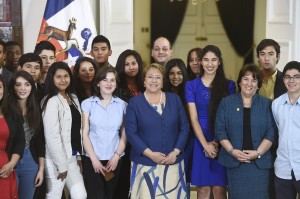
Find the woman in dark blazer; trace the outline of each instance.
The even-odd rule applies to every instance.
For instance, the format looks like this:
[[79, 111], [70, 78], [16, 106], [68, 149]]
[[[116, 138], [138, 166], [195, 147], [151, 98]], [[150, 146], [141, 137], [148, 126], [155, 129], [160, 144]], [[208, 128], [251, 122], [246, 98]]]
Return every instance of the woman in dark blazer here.
[[262, 83], [261, 75], [259, 69], [254, 65], [245, 65], [240, 71], [237, 83], [240, 91], [236, 94], [222, 99], [218, 109], [215, 128], [217, 140], [221, 143], [222, 147], [219, 154], [218, 161], [227, 168], [227, 173], [229, 198], [233, 199], [237, 199], [241, 198], [246, 199], [255, 197], [257, 199], [268, 199], [269, 169], [273, 167], [273, 158], [270, 149], [273, 141], [276, 128], [271, 111], [271, 100], [258, 95], [257, 92]]
[[131, 166], [131, 182], [130, 187], [132, 199], [139, 198], [155, 198], [162, 195], [166, 198], [186, 198], [187, 190], [185, 181], [184, 162], [183, 164], [184, 153], [183, 153], [189, 132], [188, 123], [183, 105], [178, 95], [171, 93], [161, 91], [163, 84], [165, 71], [163, 66], [156, 64], [151, 64], [145, 68], [143, 74], [144, 84], [146, 89], [144, 93], [130, 99], [126, 111], [125, 128], [126, 136], [132, 147], [130, 152]]
[[13, 169], [16, 165], [20, 158], [22, 157], [25, 145], [25, 138], [22, 123], [20, 118], [14, 116], [11, 111], [6, 108], [6, 95], [5, 84], [3, 79], [0, 74], [0, 127], [1, 125], [0, 132], [0, 188], [1, 186], [0, 198], [8, 198], [6, 199], [18, 198], [17, 188], [16, 181], [16, 175]]
[[23, 158], [21, 158], [16, 167], [16, 171], [19, 197], [23, 199], [32, 199], [36, 188], [41, 186], [44, 179], [45, 143], [43, 133], [42, 119], [40, 111], [40, 107], [37, 98], [37, 92], [34, 80], [28, 72], [22, 70], [15, 73], [12, 77], [10, 81], [10, 85], [8, 95], [8, 108], [15, 113], [18, 117], [22, 118], [22, 124], [24, 129], [25, 141], [24, 153]]

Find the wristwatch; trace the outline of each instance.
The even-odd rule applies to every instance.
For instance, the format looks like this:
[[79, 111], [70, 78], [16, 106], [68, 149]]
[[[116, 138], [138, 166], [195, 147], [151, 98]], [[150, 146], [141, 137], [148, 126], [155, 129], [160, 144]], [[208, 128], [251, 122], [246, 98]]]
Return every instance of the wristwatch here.
[[259, 151], [256, 151], [258, 155], [258, 157], [256, 158], [260, 159], [261, 157], [261, 155]]

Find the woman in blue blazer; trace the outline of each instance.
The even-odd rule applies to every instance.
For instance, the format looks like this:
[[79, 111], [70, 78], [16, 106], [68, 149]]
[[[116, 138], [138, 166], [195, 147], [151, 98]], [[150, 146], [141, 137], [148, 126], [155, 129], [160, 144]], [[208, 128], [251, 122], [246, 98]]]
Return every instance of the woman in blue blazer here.
[[254, 65], [246, 65], [241, 69], [237, 82], [240, 92], [234, 95], [223, 98], [219, 106], [217, 114], [215, 127], [217, 140], [219, 140], [222, 146], [218, 159], [220, 163], [226, 167], [227, 171], [228, 186], [229, 198], [233, 199], [237, 199], [241, 198], [246, 199], [255, 197], [257, 199], [268, 199], [269, 169], [273, 167], [273, 158], [270, 149], [273, 141], [276, 128], [271, 111], [271, 100], [258, 95], [256, 91], [261, 87], [262, 81], [261, 75], [259, 69]]
[[186, 198], [187, 190], [185, 181], [184, 162], [183, 164], [184, 153], [183, 153], [189, 132], [188, 123], [183, 105], [178, 95], [171, 93], [163, 92], [161, 89], [163, 85], [164, 77], [164, 67], [158, 64], [152, 64], [145, 68], [143, 74], [144, 84], [146, 89], [144, 93], [130, 99], [129, 103], [126, 110], [125, 128], [125, 132], [128, 140], [131, 145], [130, 160], [131, 158], [131, 180], [130, 184], [131, 198], [149, 198], [154, 199], [159, 196], [163, 196], [166, 198]]

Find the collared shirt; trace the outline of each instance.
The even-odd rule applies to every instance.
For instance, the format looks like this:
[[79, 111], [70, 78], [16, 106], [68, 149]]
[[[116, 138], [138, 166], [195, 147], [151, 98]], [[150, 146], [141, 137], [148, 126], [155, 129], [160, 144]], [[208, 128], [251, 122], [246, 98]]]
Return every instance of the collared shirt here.
[[277, 69], [274, 74], [266, 81], [268, 82], [264, 81], [262, 82], [262, 86], [259, 91], [259, 93], [260, 95], [270, 99], [273, 100], [274, 98], [274, 88], [276, 79], [277, 71]]
[[99, 160], [109, 160], [114, 154], [119, 144], [120, 140], [120, 130], [126, 110], [126, 102], [114, 96], [106, 108], [98, 97], [93, 96], [83, 101], [81, 106], [83, 112], [89, 113], [89, 137], [91, 141], [94, 150]]
[[275, 161], [275, 172], [276, 176], [282, 179], [292, 179], [291, 172], [293, 170], [297, 181], [300, 180], [300, 119], [300, 97], [295, 104], [291, 104], [287, 92], [276, 99], [274, 101], [272, 104], [272, 110], [274, 118], [278, 128], [279, 137], [277, 153], [277, 157]]

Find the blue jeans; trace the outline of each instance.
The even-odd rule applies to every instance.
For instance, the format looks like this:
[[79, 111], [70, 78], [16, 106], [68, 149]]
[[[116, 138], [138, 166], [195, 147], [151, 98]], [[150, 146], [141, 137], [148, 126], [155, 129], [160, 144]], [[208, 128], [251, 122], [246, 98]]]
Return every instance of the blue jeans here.
[[34, 160], [31, 153], [29, 148], [27, 146], [24, 150], [23, 158], [19, 160], [16, 167], [16, 175], [17, 179], [18, 191], [19, 199], [32, 199], [34, 194], [35, 188], [35, 178], [38, 171], [38, 165]]

